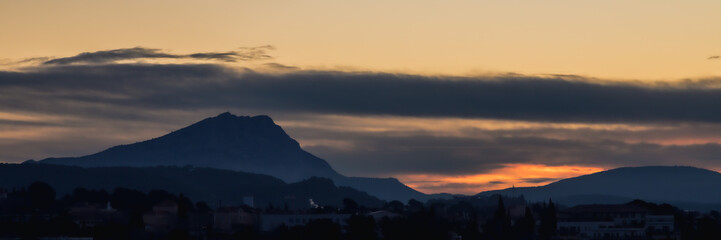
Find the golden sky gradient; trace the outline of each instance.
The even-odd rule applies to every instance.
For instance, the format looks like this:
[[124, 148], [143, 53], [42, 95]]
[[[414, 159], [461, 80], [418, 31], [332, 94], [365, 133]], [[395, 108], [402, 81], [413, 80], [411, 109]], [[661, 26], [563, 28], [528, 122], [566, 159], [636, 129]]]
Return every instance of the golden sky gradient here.
[[412, 73], [462, 75], [495, 72], [513, 72], [525, 74], [572, 74], [613, 79], [670, 80], [721, 75], [721, 61], [707, 58], [721, 54], [721, 13], [721, 2], [712, 0], [694, 1], [580, 1], [564, 0], [542, 1], [433, 1], [425, 0], [403, 1], [111, 1], [71, 1], [4, 1], [0, 10], [0, 58], [15, 60], [31, 57], [68, 56], [83, 52], [139, 46], [166, 49], [177, 53], [219, 51], [245, 46], [274, 45], [278, 50], [273, 53], [279, 63], [317, 69], [356, 69]]

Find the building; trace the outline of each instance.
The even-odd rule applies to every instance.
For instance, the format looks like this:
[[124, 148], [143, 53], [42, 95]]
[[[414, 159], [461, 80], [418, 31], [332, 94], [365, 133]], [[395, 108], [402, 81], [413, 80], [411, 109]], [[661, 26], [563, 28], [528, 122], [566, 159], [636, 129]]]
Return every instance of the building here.
[[92, 240], [95, 238], [91, 237], [41, 237], [40, 240]]
[[168, 232], [176, 227], [178, 219], [178, 204], [174, 202], [170, 201], [165, 201], [155, 205], [151, 211], [143, 215], [143, 220], [145, 224], [145, 230], [153, 232]]
[[215, 210], [213, 214], [213, 231], [220, 233], [231, 233], [245, 227], [254, 227], [258, 226], [259, 218], [258, 211], [250, 207], [246, 206], [242, 206], [238, 207], [222, 207]]
[[2, 188], [0, 188], [0, 201], [5, 200], [7, 199], [8, 195], [8, 194], [6, 190]]
[[260, 224], [259, 226], [261, 231], [271, 231], [276, 229], [281, 226], [286, 226], [290, 227], [304, 225], [313, 220], [328, 219], [337, 224], [343, 226], [347, 226], [347, 221], [351, 215], [349, 214], [344, 214], [329, 213], [325, 214], [260, 214]]
[[243, 199], [243, 204], [252, 208], [256, 207], [255, 206], [254, 201], [254, 196], [244, 196]]
[[402, 214], [392, 212], [384, 210], [380, 210], [378, 211], [372, 212], [367, 214], [367, 216], [369, 216], [373, 217], [376, 222], [378, 222], [384, 219], [392, 219], [399, 218], [403, 216]]
[[78, 203], [72, 206], [68, 211], [74, 222], [83, 228], [88, 227], [94, 227], [98, 225], [113, 223], [122, 223], [127, 222], [126, 217], [121, 213], [111, 207], [109, 201], [105, 206], [87, 203], [86, 201], [82, 203]]
[[603, 205], [593, 204], [595, 205], [580, 205], [559, 212], [557, 227], [560, 239], [624, 239], [628, 240], [639, 239], [679, 239], [678, 233], [674, 228], [674, 215], [670, 212], [663, 212], [653, 211], [643, 206], [635, 204]]

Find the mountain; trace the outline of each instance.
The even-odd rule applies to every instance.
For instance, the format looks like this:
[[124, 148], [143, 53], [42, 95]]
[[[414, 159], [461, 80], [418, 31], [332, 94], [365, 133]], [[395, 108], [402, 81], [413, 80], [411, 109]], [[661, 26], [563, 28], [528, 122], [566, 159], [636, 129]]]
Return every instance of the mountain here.
[[339, 175], [323, 160], [301, 150], [299, 144], [289, 136], [267, 116], [243, 117], [237, 117], [225, 112], [215, 117], [206, 119], [187, 127], [170, 133], [161, 137], [133, 144], [116, 146], [101, 152], [81, 157], [67, 158], [47, 158], [40, 163], [69, 165], [88, 167], [127, 166], [137, 167], [160, 166], [183, 166], [187, 165], [227, 169], [271, 175], [288, 182], [295, 182], [314, 176], [320, 176], [334, 178]]
[[177, 194], [181, 193], [195, 201], [204, 201], [214, 206], [220, 202], [227, 205], [235, 205], [243, 203], [243, 196], [253, 196], [256, 207], [265, 207], [271, 204], [278, 206], [288, 205], [292, 208], [308, 208], [309, 198], [321, 205], [330, 205], [341, 207], [343, 198], [350, 198], [365, 206], [379, 207], [383, 205], [384, 201], [349, 187], [336, 187], [330, 179], [312, 178], [294, 183], [288, 184], [279, 179], [265, 175], [209, 168], [183, 167], [100, 167], [84, 168], [80, 167], [45, 164], [0, 164], [0, 188], [9, 189], [25, 187], [36, 181], [43, 181], [52, 186], [57, 192], [59, 197], [72, 192], [75, 188], [102, 189], [110, 192], [119, 187], [133, 189], [147, 192], [153, 190], [164, 190]]
[[89, 167], [105, 167], [116, 166], [139, 167], [164, 166], [191, 166], [233, 170], [270, 175], [288, 182], [296, 182], [312, 177], [321, 177], [330, 179], [339, 185], [352, 187], [386, 200], [397, 200], [406, 201], [412, 198], [425, 201], [429, 196], [414, 190], [392, 178], [372, 178], [346, 177], [338, 173], [325, 161], [307, 152], [268, 116], [236, 116], [229, 113], [224, 113], [214, 117], [208, 118], [184, 128], [154, 139], [127, 145], [116, 146], [100, 152], [82, 157], [52, 158], [41, 160], [40, 163]]
[[635, 199], [658, 202], [663, 202], [689, 208], [698, 209], [721, 208], [721, 173], [705, 169], [681, 166], [649, 166], [647, 167], [624, 167], [561, 180], [544, 186], [516, 188], [483, 192], [478, 195], [491, 195], [495, 194], [508, 195], [523, 195], [528, 201], [541, 201], [552, 199], [562, 204], [569, 205], [597, 203], [623, 203]]

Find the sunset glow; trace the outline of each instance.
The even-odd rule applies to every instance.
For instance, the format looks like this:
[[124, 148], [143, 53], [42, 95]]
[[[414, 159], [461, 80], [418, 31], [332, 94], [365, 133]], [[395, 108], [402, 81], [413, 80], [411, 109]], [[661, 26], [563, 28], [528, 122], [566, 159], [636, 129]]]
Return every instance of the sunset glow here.
[[124, 1], [41, 1], [5, 1], [0, 9], [0, 106], [0, 162], [17, 163], [30, 159], [88, 155], [115, 146], [156, 138], [208, 117], [227, 111], [240, 116], [267, 115], [306, 151], [328, 162], [341, 175], [364, 177], [394, 177], [423, 192], [473, 193], [501, 188], [544, 185], [560, 179], [625, 166], [686, 165], [721, 170], [721, 77], [721, 13], [721, 1], [703, 0], [686, 2], [632, 1], [499, 1], [427, 0], [373, 1]]
[[423, 175], [408, 175], [398, 176], [401, 181], [414, 188], [427, 193], [450, 193], [475, 194], [485, 191], [515, 187], [520, 187], [541, 186], [566, 178], [574, 177], [593, 173], [605, 170], [604, 168], [576, 166], [550, 166], [534, 164], [506, 164], [500, 168], [492, 170], [487, 173], [473, 175], [457, 176]]

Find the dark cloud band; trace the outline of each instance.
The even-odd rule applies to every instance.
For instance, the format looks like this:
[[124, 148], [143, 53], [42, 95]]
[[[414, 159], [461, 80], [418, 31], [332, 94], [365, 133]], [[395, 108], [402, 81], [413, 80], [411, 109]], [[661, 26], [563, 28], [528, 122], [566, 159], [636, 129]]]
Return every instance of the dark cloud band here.
[[[70, 111], [79, 106], [96, 105], [106, 107], [121, 107], [145, 109], [170, 109], [237, 108], [297, 112], [363, 115], [390, 115], [424, 117], [493, 118], [535, 121], [568, 122], [721, 122], [721, 89], [709, 86], [721, 84], [721, 79], [708, 79], [663, 86], [651, 86], [617, 83], [613, 84], [574, 80], [558, 77], [508, 76], [484, 77], [434, 77], [377, 73], [359, 73], [308, 71], [297, 71], [281, 74], [266, 74], [245, 70], [238, 71], [214, 65], [90, 65], [41, 67], [27, 72], [0, 72], [0, 89], [3, 108], [35, 109], [39, 111], [59, 109]], [[38, 104], [50, 100], [57, 105]]]
[[[15, 72], [0, 72], [0, 112], [24, 112], [69, 116], [80, 122], [68, 123], [79, 127], [94, 123], [93, 131], [124, 123], [123, 132], [131, 127], [149, 131], [172, 121], [178, 128], [209, 115], [193, 114], [211, 109], [244, 109], [263, 114], [312, 115], [316, 113], [346, 115], [385, 115], [423, 117], [487, 118], [558, 122], [615, 122], [676, 128], [693, 136], [716, 137], [712, 133], [721, 131], [718, 124], [721, 120], [721, 92], [718, 79], [704, 79], [664, 85], [643, 85], [632, 83], [597, 83], [590, 80], [560, 76], [543, 77], [523, 76], [436, 77], [365, 72], [301, 71], [291, 69], [282, 73], [263, 73], [245, 69], [235, 69], [209, 64], [200, 65], [182, 64], [169, 65], [149, 64], [50, 64]], [[420, 132], [406, 134], [345, 132], [337, 129], [299, 129], [291, 127], [285, 128], [300, 140], [313, 138], [328, 141], [347, 141], [351, 147], [347, 149], [321, 145], [307, 146], [307, 150], [328, 160], [346, 175], [385, 176], [405, 173], [476, 174], [500, 168], [509, 163], [559, 165], [616, 166], [659, 164], [677, 164], [680, 158], [696, 166], [717, 166], [721, 149], [718, 144], [702, 144], [679, 146], [647, 143], [642, 140], [631, 143], [623, 141], [641, 133], [631, 131], [535, 129], [501, 130], [467, 129], [466, 135], [440, 137]], [[52, 125], [3, 120], [0, 124], [13, 127], [69, 127]], [[5, 159], [24, 155], [17, 152], [17, 140], [7, 139]], [[71, 137], [74, 146], [84, 146], [99, 139], [80, 139]], [[109, 145], [128, 143], [124, 140], [107, 139], [103, 143]], [[476, 133], [488, 137], [476, 138], [465, 136]], [[576, 137], [568, 138], [547, 137], [553, 135]], [[87, 149], [84, 154], [102, 149]], [[655, 136], [650, 132], [643, 132], [644, 136]], [[525, 179], [530, 182], [548, 179]]]
[[[490, 139], [472, 139], [457, 137], [437, 137], [425, 135], [418, 135], [403, 137], [397, 137], [380, 134], [335, 133], [335, 139], [332, 133], [324, 136], [330, 139], [354, 142], [355, 148], [347, 150], [321, 146], [313, 146], [305, 147], [308, 151], [330, 161], [331, 165], [340, 170], [350, 169], [357, 174], [381, 176], [393, 174], [420, 174], [427, 173], [451, 175], [470, 175], [489, 172], [496, 169], [504, 168], [506, 164], [539, 164], [551, 166], [590, 166], [608, 168], [620, 166], [671, 165], [686, 165], [710, 167], [720, 165], [721, 145], [713, 143], [689, 145], [676, 145], [666, 146], [648, 143], [629, 143], [611, 140], [561, 140], [538, 137], [498, 137]], [[528, 183], [544, 182], [554, 180], [547, 178], [527, 178], [522, 181]]]

